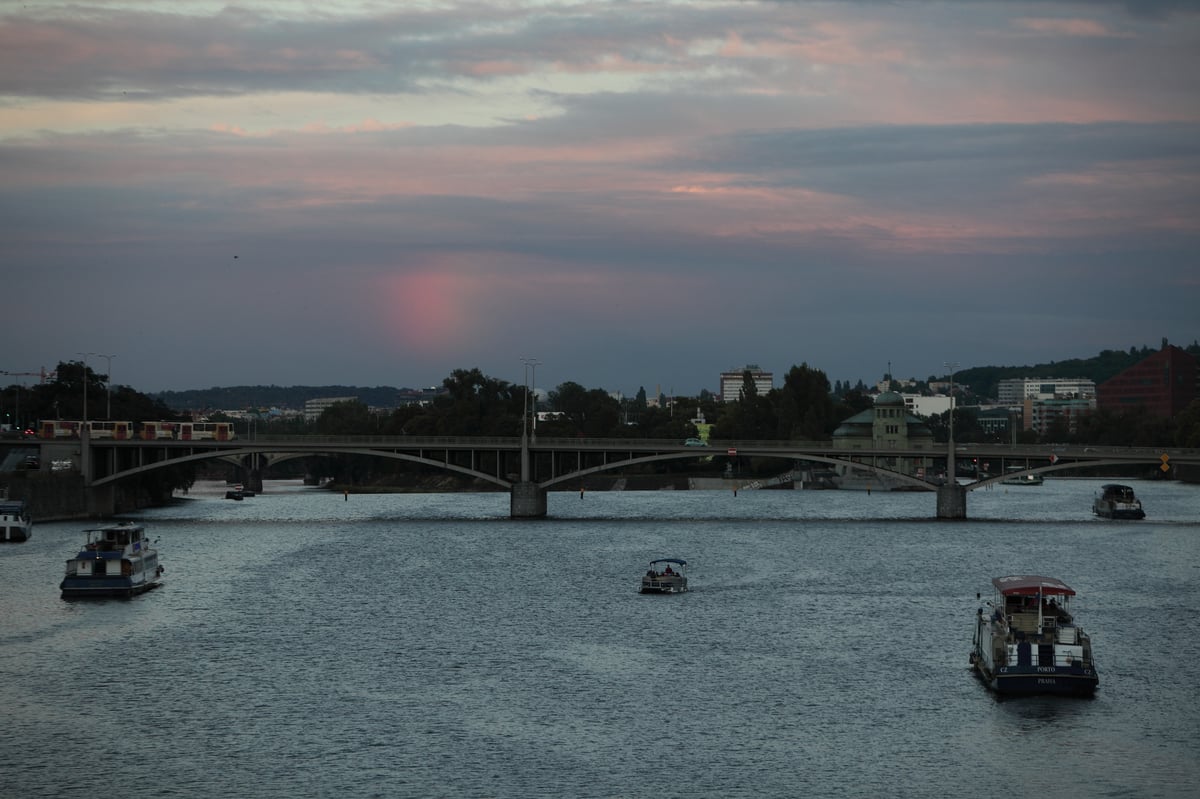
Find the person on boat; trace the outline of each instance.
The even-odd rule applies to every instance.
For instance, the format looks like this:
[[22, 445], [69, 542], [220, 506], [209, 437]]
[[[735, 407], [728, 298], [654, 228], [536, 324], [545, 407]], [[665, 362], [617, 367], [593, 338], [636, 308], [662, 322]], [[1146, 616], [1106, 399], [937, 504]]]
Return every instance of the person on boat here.
[[673, 575], [674, 573], [670, 565], [668, 564], [663, 573], [665, 577], [666, 576]]

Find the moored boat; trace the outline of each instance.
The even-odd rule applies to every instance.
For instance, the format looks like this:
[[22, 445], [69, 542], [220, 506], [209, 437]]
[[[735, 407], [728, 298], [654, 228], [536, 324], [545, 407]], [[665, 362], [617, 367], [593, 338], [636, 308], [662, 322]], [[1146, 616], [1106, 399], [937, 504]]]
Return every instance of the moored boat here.
[[1002, 480], [1002, 484], [1009, 485], [1042, 486], [1044, 481], [1042, 476], [1038, 474], [1024, 473], [1025, 469], [1019, 466], [1008, 467], [1006, 477]]
[[687, 564], [685, 560], [673, 558], [665, 558], [651, 561], [648, 570], [641, 579], [640, 593], [649, 594], [659, 594], [680, 593], [688, 591], [688, 582], [686, 574]]
[[1106, 518], [1117, 519], [1145, 519], [1145, 513], [1141, 503], [1130, 486], [1118, 484], [1106, 484], [1101, 487], [1101, 494], [1094, 499], [1093, 510], [1096, 515]]
[[32, 532], [32, 520], [27, 504], [22, 500], [9, 500], [4, 498], [0, 500], [0, 541], [11, 542], [22, 542], [28, 540]]
[[1092, 696], [1099, 682], [1089, 636], [1074, 621], [1068, 605], [1077, 592], [1058, 579], [1035, 575], [1014, 575], [994, 578], [995, 598], [977, 609], [976, 627], [970, 661], [981, 679], [993, 690], [1002, 695], [1037, 695]]
[[86, 543], [76, 556], [67, 561], [65, 576], [59, 587], [64, 598], [96, 597], [129, 597], [157, 587], [160, 583], [163, 570], [158, 561], [158, 553], [146, 538], [144, 525], [125, 522], [85, 530]]

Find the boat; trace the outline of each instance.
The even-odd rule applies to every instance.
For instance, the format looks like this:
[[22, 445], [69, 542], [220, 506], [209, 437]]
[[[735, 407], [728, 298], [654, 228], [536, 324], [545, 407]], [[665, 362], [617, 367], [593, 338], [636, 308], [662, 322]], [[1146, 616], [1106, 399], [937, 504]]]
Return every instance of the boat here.
[[641, 579], [640, 593], [647, 594], [665, 594], [686, 592], [689, 588], [686, 573], [687, 564], [685, 560], [673, 558], [664, 558], [651, 561], [648, 570]]
[[1000, 695], [1036, 695], [1091, 696], [1100, 684], [1089, 637], [1074, 621], [1068, 605], [1077, 592], [1058, 579], [1035, 575], [1014, 575], [994, 578], [995, 598], [979, 607], [970, 662], [986, 685]]
[[1101, 494], [1094, 499], [1093, 510], [1096, 515], [1106, 518], [1115, 519], [1145, 519], [1145, 514], [1140, 501], [1136, 497], [1133, 489], [1129, 486], [1118, 484], [1106, 484], [1101, 487]]
[[32, 532], [32, 521], [28, 507], [24, 500], [8, 500], [6, 494], [0, 501], [0, 542], [22, 542], [28, 540]]
[[60, 586], [63, 598], [98, 597], [130, 597], [160, 586], [163, 569], [159, 564], [157, 551], [146, 538], [144, 526], [129, 521], [92, 528], [85, 530], [86, 542], [78, 554], [66, 562], [66, 574]]
[[1002, 484], [1009, 485], [1042, 486], [1045, 479], [1039, 474], [1021, 473], [1025, 471], [1024, 467], [1018, 466], [1012, 466], [1007, 468], [1006, 473], [1006, 477], [1002, 480]]

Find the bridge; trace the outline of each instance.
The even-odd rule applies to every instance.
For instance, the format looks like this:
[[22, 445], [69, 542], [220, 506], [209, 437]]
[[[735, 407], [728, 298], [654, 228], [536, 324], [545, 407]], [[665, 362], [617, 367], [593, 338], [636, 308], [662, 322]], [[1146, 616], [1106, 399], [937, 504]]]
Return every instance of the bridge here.
[[[588, 475], [616, 471], [658, 462], [704, 458], [769, 458], [781, 460], [781, 473], [800, 461], [869, 470], [912, 489], [937, 492], [937, 518], [966, 518], [966, 494], [1019, 474], [1047, 474], [1087, 466], [1151, 465], [1166, 471], [1178, 464], [1200, 465], [1200, 450], [1046, 445], [945, 444], [923, 449], [837, 449], [828, 441], [711, 441], [704, 448], [665, 440], [520, 437], [307, 436], [263, 436], [229, 441], [125, 440], [84, 438], [80, 440], [4, 440], [2, 447], [38, 447], [42, 466], [68, 458], [82, 474], [90, 514], [112, 515], [118, 486], [157, 469], [219, 459], [243, 468], [248, 485], [261, 484], [262, 473], [270, 464], [301, 457], [329, 455], [358, 455], [403, 461], [459, 474], [489, 483], [510, 493], [510, 515], [514, 518], [545, 517], [548, 490], [581, 484]], [[954, 481], [942, 485], [893, 467], [905, 462], [925, 464], [925, 474], [932, 474], [932, 463], [946, 464], [952, 450], [955, 463], [974, 460], [988, 473], [963, 486]]]

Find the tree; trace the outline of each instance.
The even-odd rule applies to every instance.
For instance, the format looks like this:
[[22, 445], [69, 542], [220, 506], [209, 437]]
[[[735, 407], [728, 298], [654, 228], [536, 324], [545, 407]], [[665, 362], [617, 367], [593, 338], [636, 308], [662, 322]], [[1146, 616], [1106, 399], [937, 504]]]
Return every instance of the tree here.
[[556, 420], [546, 427], [560, 434], [574, 435], [588, 437], [610, 437], [623, 434], [620, 403], [600, 388], [589, 390], [576, 383], [569, 381], [561, 384], [549, 394], [549, 403], [552, 410], [563, 415], [562, 419]]
[[1189, 448], [1200, 448], [1200, 398], [1192, 401], [1176, 418], [1176, 427], [1174, 436], [1175, 446]]
[[781, 397], [778, 404], [781, 433], [787, 438], [814, 440], [827, 438], [841, 421], [834, 416], [834, 404], [828, 379], [823, 371], [809, 367], [806, 362], [791, 368], [785, 377], [783, 386], [780, 390]]
[[362, 435], [370, 432], [375, 421], [366, 405], [356, 400], [335, 403], [324, 409], [316, 423], [316, 432], [322, 435], [336, 436], [349, 435]]

